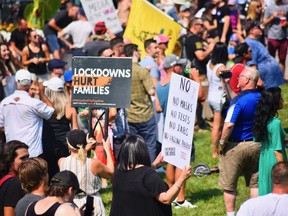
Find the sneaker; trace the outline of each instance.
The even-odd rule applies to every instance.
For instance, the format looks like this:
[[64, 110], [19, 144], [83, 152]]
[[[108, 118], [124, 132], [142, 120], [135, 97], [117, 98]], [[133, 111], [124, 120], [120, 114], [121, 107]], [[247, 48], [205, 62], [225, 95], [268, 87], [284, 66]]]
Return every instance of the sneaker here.
[[185, 200], [183, 204], [179, 204], [178, 202], [175, 202], [175, 208], [178, 209], [183, 207], [190, 208], [195, 208], [198, 206], [194, 205], [186, 200]]

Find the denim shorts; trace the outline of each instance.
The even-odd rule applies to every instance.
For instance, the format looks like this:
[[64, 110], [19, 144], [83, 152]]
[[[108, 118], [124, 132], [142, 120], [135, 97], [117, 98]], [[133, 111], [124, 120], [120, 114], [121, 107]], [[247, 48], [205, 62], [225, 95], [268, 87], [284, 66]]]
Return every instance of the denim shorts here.
[[47, 35], [46, 37], [46, 41], [49, 47], [50, 52], [54, 52], [56, 50], [60, 50], [60, 48], [64, 48], [65, 46], [57, 37], [57, 35]]

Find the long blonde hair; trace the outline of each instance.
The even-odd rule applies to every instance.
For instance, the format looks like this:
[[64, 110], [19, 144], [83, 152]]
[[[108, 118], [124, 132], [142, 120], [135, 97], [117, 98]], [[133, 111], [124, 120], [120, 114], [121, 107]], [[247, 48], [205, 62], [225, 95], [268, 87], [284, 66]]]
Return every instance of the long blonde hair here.
[[[248, 19], [260, 21], [261, 17], [261, 13], [259, 14], [256, 13], [256, 7], [257, 9], [258, 5], [261, 5], [261, 2], [258, 0], [252, 0], [250, 3], [249, 7], [248, 8], [247, 15], [246, 19]], [[262, 10], [261, 11], [262, 13]]]
[[45, 89], [45, 93], [46, 95], [52, 103], [53, 103], [56, 114], [56, 119], [59, 120], [65, 115], [66, 111], [66, 106], [68, 102], [67, 96], [66, 95], [64, 91], [54, 91], [48, 88], [48, 87]]

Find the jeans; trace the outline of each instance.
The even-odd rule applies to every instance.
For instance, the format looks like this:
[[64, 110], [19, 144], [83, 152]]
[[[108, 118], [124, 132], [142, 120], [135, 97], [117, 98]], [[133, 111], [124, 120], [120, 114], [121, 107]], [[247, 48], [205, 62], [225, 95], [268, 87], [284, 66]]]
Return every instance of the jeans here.
[[154, 161], [157, 155], [156, 133], [157, 132], [156, 123], [154, 116], [151, 119], [146, 122], [138, 123], [132, 123], [128, 122], [131, 136], [132, 135], [140, 135], [145, 141], [147, 145], [150, 157], [151, 163]]

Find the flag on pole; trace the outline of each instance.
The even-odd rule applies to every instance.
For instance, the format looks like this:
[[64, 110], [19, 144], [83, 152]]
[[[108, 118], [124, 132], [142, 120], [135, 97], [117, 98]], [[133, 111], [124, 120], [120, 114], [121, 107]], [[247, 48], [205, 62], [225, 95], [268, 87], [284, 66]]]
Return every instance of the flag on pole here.
[[124, 38], [129, 38], [133, 43], [138, 45], [142, 58], [145, 54], [144, 41], [150, 38], [153, 38], [160, 33], [166, 36], [172, 38], [169, 40], [168, 49], [166, 50], [166, 54], [171, 54], [173, 50], [180, 33], [182, 27], [170, 17], [162, 11], [152, 4], [144, 0], [133, 0], [128, 21], [124, 34]]

